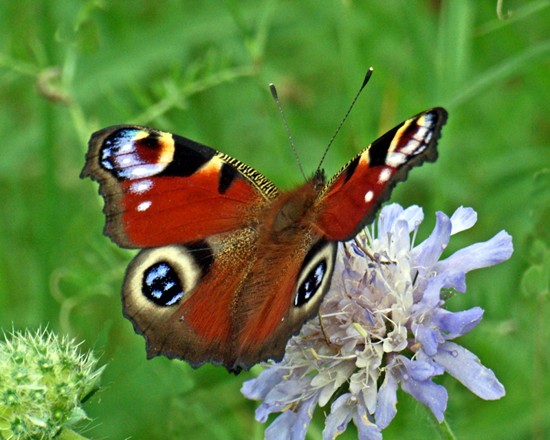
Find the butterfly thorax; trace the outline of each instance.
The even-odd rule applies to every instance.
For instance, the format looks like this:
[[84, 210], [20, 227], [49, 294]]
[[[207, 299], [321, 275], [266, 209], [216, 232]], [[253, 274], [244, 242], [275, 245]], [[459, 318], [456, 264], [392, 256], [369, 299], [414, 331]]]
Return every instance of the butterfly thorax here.
[[287, 233], [291, 234], [297, 229], [303, 229], [304, 225], [310, 227], [315, 218], [315, 211], [314, 207], [325, 182], [324, 172], [320, 169], [306, 183], [299, 187], [290, 191], [282, 192], [265, 211], [266, 216], [264, 224], [269, 230], [278, 236], [281, 233]]
[[303, 221], [307, 219], [311, 214], [310, 210], [314, 203], [316, 196], [316, 191], [309, 182], [297, 189], [289, 192], [282, 193], [269, 208], [265, 224], [277, 237], [282, 233], [292, 233], [297, 228], [299, 229]]

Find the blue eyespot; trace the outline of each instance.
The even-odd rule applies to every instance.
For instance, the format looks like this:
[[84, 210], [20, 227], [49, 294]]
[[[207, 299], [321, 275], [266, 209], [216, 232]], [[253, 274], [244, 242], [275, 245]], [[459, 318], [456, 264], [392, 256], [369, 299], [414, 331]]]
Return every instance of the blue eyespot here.
[[142, 292], [146, 298], [157, 305], [165, 307], [174, 305], [182, 298], [184, 293], [182, 285], [177, 273], [167, 262], [158, 262], [144, 271], [142, 283]]
[[309, 272], [299, 287], [294, 302], [294, 306], [298, 307], [307, 303], [317, 292], [321, 286], [323, 281], [327, 273], [327, 261], [324, 259], [313, 268]]

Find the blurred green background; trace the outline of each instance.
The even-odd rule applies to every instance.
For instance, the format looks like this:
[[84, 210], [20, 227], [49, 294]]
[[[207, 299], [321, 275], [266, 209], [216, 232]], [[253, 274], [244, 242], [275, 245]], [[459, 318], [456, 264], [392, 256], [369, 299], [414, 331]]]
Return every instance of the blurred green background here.
[[[480, 214], [476, 227], [453, 238], [449, 252], [506, 230], [514, 237], [515, 252], [510, 262], [468, 275], [468, 293], [447, 301], [453, 311], [479, 305], [487, 311], [480, 326], [460, 341], [494, 371], [507, 388], [507, 397], [495, 402], [481, 401], [450, 377], [441, 379], [450, 392], [447, 420], [459, 438], [541, 439], [550, 431], [549, 349], [550, 217], [550, 10], [548, 1], [504, 1], [499, 20], [495, 1], [257, 1], [67, 1], [0, 0], [0, 130], [3, 141], [0, 164], [0, 327], [5, 330], [44, 326], [84, 341], [82, 347], [94, 350], [107, 365], [102, 390], [84, 406], [92, 420], [80, 431], [89, 438], [114, 439], [188, 438], [237, 439], [262, 438], [264, 426], [252, 420], [256, 403], [244, 400], [239, 391], [242, 382], [258, 373], [258, 368], [235, 377], [210, 364], [195, 371], [182, 361], [146, 360], [143, 340], [122, 316], [119, 291], [125, 267], [135, 252], [120, 250], [102, 235], [104, 218], [96, 184], [79, 180], [87, 141], [92, 131], [111, 124], [140, 123], [185, 135], [245, 161], [285, 189], [303, 182], [267, 85], [275, 82], [306, 173], [312, 172], [370, 65], [376, 69], [373, 77], [324, 162], [329, 177], [375, 137], [415, 113], [440, 104], [451, 113], [441, 141], [439, 161], [412, 172], [410, 179], [396, 190], [391, 200], [424, 206], [426, 220], [420, 235], [430, 233], [436, 209], [450, 214], [460, 205], [471, 206]], [[434, 438], [434, 430], [426, 414], [409, 396], [400, 392], [397, 417], [384, 434], [386, 438]], [[307, 438], [319, 439], [324, 420], [318, 409]], [[342, 438], [357, 438], [352, 427]]]

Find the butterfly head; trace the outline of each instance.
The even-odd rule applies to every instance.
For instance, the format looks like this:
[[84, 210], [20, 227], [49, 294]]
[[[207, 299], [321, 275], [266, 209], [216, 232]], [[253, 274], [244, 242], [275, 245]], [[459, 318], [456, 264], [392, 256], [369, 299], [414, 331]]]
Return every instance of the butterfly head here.
[[310, 179], [310, 181], [312, 184], [314, 188], [317, 193], [320, 193], [321, 191], [324, 187], [326, 183], [326, 178], [325, 174], [324, 169], [317, 169], [314, 174]]

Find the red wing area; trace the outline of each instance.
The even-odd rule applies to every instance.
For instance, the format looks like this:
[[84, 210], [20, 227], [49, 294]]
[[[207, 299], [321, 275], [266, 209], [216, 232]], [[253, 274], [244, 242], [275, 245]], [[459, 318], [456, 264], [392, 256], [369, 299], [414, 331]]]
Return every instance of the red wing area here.
[[[130, 182], [122, 182], [121, 186], [124, 196], [120, 201], [121, 215], [107, 216], [107, 231], [111, 230], [111, 223], [117, 228], [121, 224], [128, 239], [139, 247], [150, 247], [198, 240], [212, 235], [239, 229], [245, 226], [251, 214], [251, 207], [263, 201], [251, 186], [242, 179], [235, 181], [230, 189], [223, 194], [218, 193], [217, 171], [211, 172], [197, 173], [189, 177], [175, 177], [169, 176]], [[136, 192], [131, 188], [137, 185], [151, 188], [146, 191]]]
[[221, 268], [214, 263], [211, 273], [201, 281], [188, 300], [182, 303], [172, 316], [162, 325], [162, 331], [149, 331], [145, 325], [148, 344], [148, 356], [163, 354], [169, 357], [183, 358], [195, 366], [208, 362], [230, 366], [234, 363], [234, 359], [229, 359], [232, 355], [232, 302], [243, 274], [240, 267]]
[[[391, 179], [395, 175], [395, 171], [389, 167], [369, 167], [367, 160], [360, 160], [353, 177], [347, 180], [344, 176], [340, 176], [323, 199], [321, 213], [317, 225], [324, 236], [332, 240], [343, 241], [351, 238], [356, 235], [363, 226], [371, 222], [380, 204], [388, 198], [391, 190], [385, 182], [380, 182], [380, 176]], [[386, 191], [387, 197], [382, 197]]]
[[89, 176], [100, 183], [100, 193], [104, 196], [106, 220], [105, 233], [120, 246], [132, 248], [162, 246], [167, 244], [188, 242], [248, 226], [260, 207], [269, 202], [278, 192], [275, 186], [259, 173], [242, 163], [211, 148], [182, 137], [138, 126], [115, 126], [99, 131], [92, 136], [82, 177]]
[[436, 146], [443, 126], [447, 118], [447, 112], [441, 108], [434, 108], [411, 118], [388, 132], [370, 145], [349, 163], [328, 183], [317, 202], [318, 216], [316, 227], [327, 239], [341, 241], [349, 239], [356, 235], [362, 227], [372, 221], [380, 205], [388, 199], [394, 186], [400, 181], [405, 180], [410, 169], [427, 161], [435, 161], [437, 154]]

